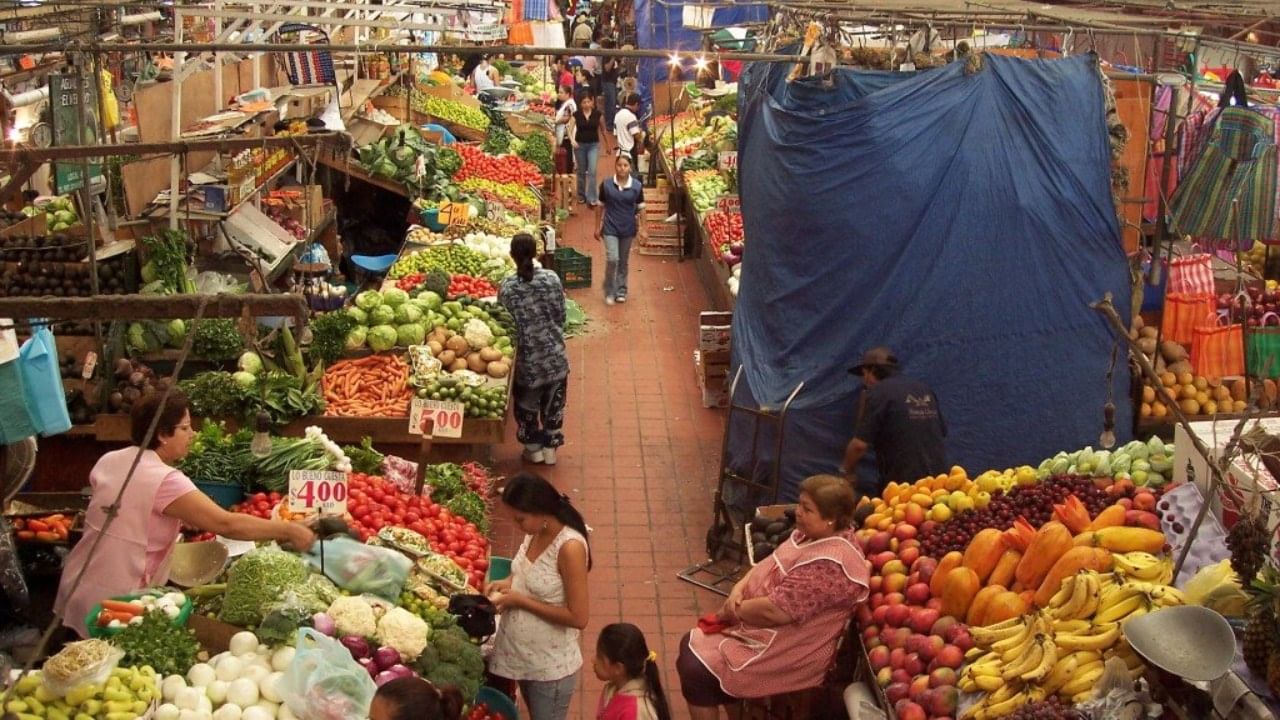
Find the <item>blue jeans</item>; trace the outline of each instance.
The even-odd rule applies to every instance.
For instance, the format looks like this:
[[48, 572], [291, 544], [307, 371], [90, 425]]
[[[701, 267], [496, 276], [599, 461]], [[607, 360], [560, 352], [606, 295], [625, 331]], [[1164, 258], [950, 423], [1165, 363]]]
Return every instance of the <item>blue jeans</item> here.
[[597, 164], [599, 149], [599, 143], [579, 143], [574, 152], [575, 158], [578, 192], [578, 199], [585, 202], [589, 205], [595, 205], [598, 199]]
[[520, 692], [524, 697], [531, 720], [564, 720], [567, 716], [571, 701], [577, 682], [577, 672], [562, 679], [553, 681], [537, 681], [523, 680], [519, 681]]
[[616, 83], [602, 83], [602, 89], [604, 108], [604, 118], [607, 128], [612, 132], [614, 117], [618, 108], [618, 87]]
[[621, 238], [615, 235], [604, 234], [603, 238], [606, 254], [606, 269], [604, 283], [605, 298], [626, 297], [628, 292], [627, 282], [629, 253], [635, 236]]

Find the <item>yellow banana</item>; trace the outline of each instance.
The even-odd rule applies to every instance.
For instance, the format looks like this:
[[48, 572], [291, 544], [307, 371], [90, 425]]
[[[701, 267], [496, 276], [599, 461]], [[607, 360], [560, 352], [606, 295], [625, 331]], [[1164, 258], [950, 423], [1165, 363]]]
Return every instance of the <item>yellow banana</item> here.
[[987, 705], [975, 715], [975, 720], [990, 720], [1007, 716], [1022, 706], [1043, 698], [1039, 688], [1032, 688], [1020, 691], [1009, 698], [1000, 702]]
[[1073, 695], [1069, 697], [1069, 702], [1074, 705], [1083, 703], [1091, 699], [1093, 695], [1093, 690], [1089, 689]]
[[1088, 670], [1077, 670], [1075, 676], [1060, 689], [1061, 693], [1067, 696], [1074, 696], [1083, 692], [1091, 691], [1094, 686], [1103, 673], [1105, 668], [1101, 665], [1097, 665]]
[[1093, 619], [1095, 623], [1110, 623], [1122, 620], [1147, 603], [1145, 595], [1135, 589], [1130, 589], [1133, 594], [1108, 606], [1101, 608], [1095, 615]]
[[1072, 592], [1064, 601], [1056, 605], [1051, 600], [1049, 615], [1056, 619], [1075, 619], [1083, 617], [1081, 612], [1087, 599], [1088, 586], [1078, 573], [1063, 582], [1063, 588], [1070, 586]]
[[1133, 619], [1146, 614], [1152, 609], [1149, 603], [1144, 603], [1132, 612], [1123, 617], [1119, 622], [1122, 625]]
[[1055, 621], [1052, 625], [1052, 629], [1055, 634], [1072, 633], [1080, 633], [1089, 630], [1093, 625], [1089, 620], [1079, 619], [1061, 620]]
[[981, 675], [974, 678], [973, 682], [979, 690], [990, 692], [994, 691], [1005, 685], [1003, 679], [997, 675]]
[[1070, 680], [1080, 664], [1073, 653], [1060, 658], [1043, 682], [1042, 687], [1048, 696], [1055, 693]]
[[1045, 639], [1042, 643], [1043, 649], [1042, 656], [1039, 664], [1027, 671], [1021, 674], [1020, 678], [1024, 681], [1029, 682], [1037, 682], [1044, 678], [1053, 668], [1057, 662], [1058, 658], [1058, 653], [1055, 642], [1051, 639]]
[[972, 663], [979, 662], [988, 655], [993, 655], [995, 654], [985, 648], [979, 647], [974, 647], [966, 651], [964, 658], [966, 663]]
[[968, 676], [963, 676], [957, 681], [957, 686], [962, 692], [969, 693], [977, 692], [978, 688], [973, 678]]
[[1104, 609], [1112, 605], [1122, 601], [1137, 593], [1137, 590], [1120, 581], [1115, 580], [1113, 575], [1106, 576], [1113, 579], [1108, 583], [1105, 579], [1102, 583], [1102, 592], [1100, 600], [1100, 609]]
[[1002, 673], [1002, 664], [997, 661], [991, 661], [966, 667], [964, 671], [976, 677], [980, 675], [987, 676], [994, 676], [999, 677]]
[[1005, 666], [1002, 671], [1002, 677], [1007, 681], [1011, 682], [1019, 678], [1025, 673], [1035, 668], [1041, 663], [1045, 650], [1044, 637], [1039, 634], [1026, 652], [1014, 661]]
[[1142, 580], [1155, 580], [1162, 574], [1161, 559], [1150, 553], [1139, 551], [1125, 553], [1120, 553], [1113, 555], [1115, 567], [1126, 576]]
[[1048, 608], [1060, 608], [1069, 605], [1076, 591], [1076, 576], [1071, 576], [1062, 581], [1059, 588], [1049, 601]]
[[1096, 662], [1103, 663], [1103, 656], [1099, 651], [1093, 650], [1079, 650], [1070, 653], [1070, 657], [1074, 658], [1077, 662], [1077, 669], [1079, 669]]
[[1055, 639], [1056, 644], [1062, 649], [1071, 651], [1088, 650], [1100, 651], [1112, 646], [1120, 636], [1120, 629], [1118, 625], [1113, 625], [1108, 629], [1090, 635], [1070, 634], [1059, 635]]
[[1088, 589], [1084, 606], [1077, 617], [1084, 618], [1092, 617], [1097, 611], [1101, 603], [1101, 582], [1098, 576], [1093, 573], [1088, 573], [1085, 579]]
[[982, 646], [990, 646], [995, 643], [1016, 635], [1026, 629], [1026, 622], [1020, 618], [1010, 624], [1001, 623], [1002, 627], [996, 628], [992, 626], [971, 629], [970, 634], [976, 644]]
[[[1024, 656], [1034, 640], [1034, 634], [1029, 632], [1019, 640], [1018, 644], [1010, 644], [1007, 649], [1000, 653], [1001, 660], [1005, 663], [1012, 663]], [[993, 651], [999, 651], [993, 646]]]

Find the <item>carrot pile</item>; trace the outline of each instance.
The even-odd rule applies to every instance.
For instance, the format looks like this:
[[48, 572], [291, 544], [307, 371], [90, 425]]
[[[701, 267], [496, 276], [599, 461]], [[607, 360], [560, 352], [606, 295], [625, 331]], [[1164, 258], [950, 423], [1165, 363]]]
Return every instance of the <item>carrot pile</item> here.
[[104, 600], [101, 604], [102, 608], [96, 620], [98, 627], [106, 627], [114, 620], [127, 625], [132, 619], [145, 613], [146, 609], [141, 605], [128, 602], [112, 600]]
[[413, 392], [408, 385], [410, 367], [396, 354], [375, 354], [364, 358], [337, 361], [325, 371], [322, 381], [326, 416], [361, 417], [407, 417]]
[[75, 516], [60, 514], [53, 514], [40, 518], [18, 518], [13, 521], [15, 536], [18, 540], [54, 543], [68, 540], [69, 533], [75, 522]]

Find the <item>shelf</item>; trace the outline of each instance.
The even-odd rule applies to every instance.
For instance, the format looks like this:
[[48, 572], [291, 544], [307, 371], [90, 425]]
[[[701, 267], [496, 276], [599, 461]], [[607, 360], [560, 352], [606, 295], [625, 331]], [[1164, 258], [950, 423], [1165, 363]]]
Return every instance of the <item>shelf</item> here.
[[[275, 434], [286, 437], [301, 437], [309, 426], [319, 426], [331, 440], [340, 444], [358, 444], [366, 435], [375, 444], [418, 445], [422, 436], [408, 433], [408, 417], [382, 417], [370, 418], [311, 416], [294, 421]], [[488, 419], [468, 418], [464, 420], [462, 435], [458, 438], [433, 437], [433, 444], [478, 445], [494, 445], [504, 443], [506, 423], [504, 419]], [[107, 413], [98, 415], [94, 427], [99, 442], [127, 442], [130, 438], [130, 422], [128, 414]], [[226, 421], [227, 429], [234, 429], [238, 425], [233, 421]]]
[[[178, 212], [180, 218], [188, 218], [201, 221], [214, 221], [223, 220], [229, 217], [290, 170], [297, 164], [297, 157], [291, 159], [232, 207], [227, 212], [214, 212], [210, 211], [180, 208]], [[169, 207], [167, 203], [159, 206], [150, 214], [154, 217], [169, 217]], [[190, 202], [190, 196], [186, 199]]]
[[367, 173], [353, 160], [349, 163], [345, 162], [341, 159], [336, 159], [322, 155], [318, 162], [336, 171], [380, 188], [407, 198], [411, 197], [408, 190], [404, 185], [380, 178], [375, 177]]

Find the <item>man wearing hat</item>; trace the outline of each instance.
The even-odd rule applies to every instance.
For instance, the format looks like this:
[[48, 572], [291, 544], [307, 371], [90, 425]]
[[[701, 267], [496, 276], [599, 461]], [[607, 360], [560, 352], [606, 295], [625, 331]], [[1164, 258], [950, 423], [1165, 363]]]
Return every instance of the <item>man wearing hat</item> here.
[[882, 346], [867, 351], [858, 365], [850, 369], [850, 374], [859, 376], [864, 384], [862, 402], [853, 437], [847, 446], [841, 468], [846, 478], [855, 479], [857, 465], [869, 448], [874, 448], [879, 472], [879, 484], [874, 487], [864, 482], [856, 483], [860, 492], [878, 495], [890, 481], [913, 483], [922, 477], [944, 473], [948, 470], [944, 445], [946, 430], [935, 393], [923, 383], [900, 373], [899, 361], [890, 349]]

